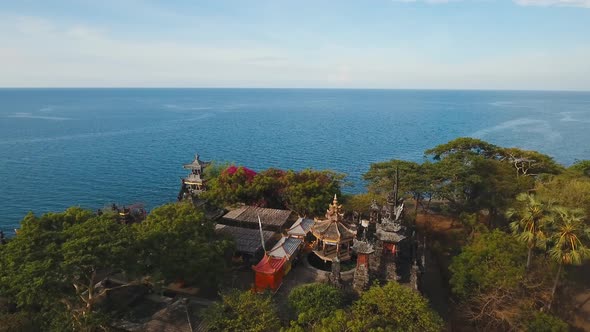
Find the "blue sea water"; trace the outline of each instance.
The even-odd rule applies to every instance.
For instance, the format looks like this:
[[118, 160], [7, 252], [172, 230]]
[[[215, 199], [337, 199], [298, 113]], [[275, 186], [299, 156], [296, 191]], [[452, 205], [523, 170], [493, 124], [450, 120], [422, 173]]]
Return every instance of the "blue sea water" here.
[[499, 145], [534, 149], [551, 155], [564, 164], [570, 164], [577, 159], [590, 159], [590, 92], [444, 91], [384, 90], [264, 89], [0, 89], [0, 228], [11, 231], [29, 210], [38, 213], [61, 210], [72, 205], [95, 209], [113, 202], [124, 204], [143, 201], [148, 208], [174, 200], [178, 191], [181, 176], [186, 175], [181, 165], [191, 161], [196, 151], [206, 160], [229, 161], [258, 170], [270, 167], [298, 169], [306, 168], [331, 169], [347, 173], [352, 186], [346, 191], [357, 192], [364, 190], [361, 177], [372, 162], [398, 158], [420, 161], [424, 150], [460, 136], [478, 137]]

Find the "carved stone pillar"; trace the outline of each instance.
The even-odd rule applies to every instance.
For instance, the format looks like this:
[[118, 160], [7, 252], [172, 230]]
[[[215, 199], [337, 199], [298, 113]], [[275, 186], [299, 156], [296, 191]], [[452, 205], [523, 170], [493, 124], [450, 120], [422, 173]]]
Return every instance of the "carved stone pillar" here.
[[376, 240], [375, 245], [375, 251], [373, 254], [369, 256], [369, 270], [371, 274], [377, 278], [381, 278], [382, 277], [381, 272], [382, 266], [383, 244], [384, 243], [380, 240]]
[[357, 264], [354, 272], [353, 287], [357, 292], [361, 292], [367, 289], [369, 285], [370, 281], [369, 272], [369, 257], [374, 256], [374, 254], [357, 253]]
[[385, 264], [385, 278], [388, 280], [398, 281], [397, 268], [395, 260], [395, 257], [387, 257]]
[[339, 259], [336, 256], [332, 262], [332, 270], [329, 277], [329, 282], [336, 287], [341, 288], [342, 286], [341, 272], [341, 268]]

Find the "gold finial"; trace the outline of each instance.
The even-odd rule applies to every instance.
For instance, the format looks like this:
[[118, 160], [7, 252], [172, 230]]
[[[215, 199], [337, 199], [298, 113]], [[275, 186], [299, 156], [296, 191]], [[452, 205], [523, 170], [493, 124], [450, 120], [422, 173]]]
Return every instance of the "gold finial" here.
[[337, 195], [337, 194], [334, 195], [333, 204], [336, 205], [338, 204]]

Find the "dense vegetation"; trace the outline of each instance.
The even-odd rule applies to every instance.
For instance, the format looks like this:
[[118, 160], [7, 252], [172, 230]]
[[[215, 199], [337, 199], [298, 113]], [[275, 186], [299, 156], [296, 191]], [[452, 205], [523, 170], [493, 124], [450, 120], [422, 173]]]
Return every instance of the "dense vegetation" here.
[[114, 214], [95, 215], [89, 211], [74, 207], [60, 213], [50, 213], [37, 217], [31, 213], [23, 219], [18, 235], [0, 248], [0, 294], [18, 306], [17, 313], [2, 313], [0, 326], [17, 319], [32, 326], [30, 330], [90, 330], [105, 323], [109, 317], [99, 304], [111, 289], [98, 283], [107, 276], [118, 275], [118, 279], [129, 279], [128, 284], [116, 287], [123, 287], [141, 283], [148, 283], [154, 286], [184, 278], [199, 287], [215, 287], [218, 281], [214, 278], [227, 267], [222, 257], [232, 247], [232, 243], [226, 239], [216, 237], [213, 230], [214, 225], [190, 204], [170, 204], [154, 209], [144, 223], [132, 225], [118, 223]]
[[[489, 330], [530, 330], [563, 331], [568, 329], [562, 319], [571, 319], [572, 309], [566, 293], [582, 292], [585, 288], [573, 277], [575, 273], [563, 275], [565, 271], [583, 263], [590, 257], [589, 245], [590, 225], [590, 161], [579, 161], [567, 168], [558, 164], [550, 157], [537, 152], [513, 148], [504, 148], [473, 138], [460, 138], [426, 151], [424, 163], [395, 160], [373, 164], [365, 177], [369, 184], [369, 194], [383, 193], [390, 189], [396, 170], [400, 173], [399, 188], [415, 205], [415, 213], [445, 215], [460, 222], [460, 232], [453, 235], [455, 248], [443, 248], [446, 254], [456, 255], [449, 267], [449, 285], [458, 305], [453, 309], [454, 319], [469, 322], [468, 329]], [[560, 285], [563, 289], [564, 298], [559, 300]], [[432, 200], [437, 200], [437, 207], [430, 206]]]
[[[425, 151], [423, 162], [392, 160], [372, 164], [364, 176], [368, 189], [367, 193], [345, 196], [345, 209], [367, 216], [373, 199], [383, 204], [397, 174], [400, 194], [412, 208], [406, 210], [408, 222], [429, 237], [429, 247], [453, 299], [446, 324], [460, 330], [567, 331], [575, 313], [571, 296], [588, 288], [588, 276], [582, 275], [578, 266], [586, 264], [590, 254], [590, 161], [579, 161], [567, 168], [540, 152], [500, 147], [474, 138], [460, 138]], [[189, 203], [166, 204], [153, 210], [141, 224], [126, 225], [118, 222], [116, 216], [108, 213], [98, 216], [89, 211], [74, 207], [60, 213], [24, 216], [17, 236], [0, 247], [0, 331], [37, 330], [69, 331], [106, 329], [111, 318], [102, 301], [111, 287], [98, 282], [109, 275], [129, 281], [120, 288], [144, 283], [156, 290], [164, 284], [180, 280], [203, 289], [214, 289], [220, 286], [220, 277], [227, 273], [233, 242], [215, 235], [214, 222]], [[213, 330], [270, 331], [438, 331], [446, 325], [421, 295], [394, 282], [374, 286], [360, 295], [348, 294], [324, 284], [311, 284], [298, 286], [284, 299], [234, 290], [220, 289], [220, 301], [209, 309], [204, 316]], [[301, 216], [321, 216], [335, 193], [340, 195], [344, 175], [329, 171], [287, 171], [272, 169], [256, 172], [242, 166], [223, 165], [207, 168], [208, 190], [201, 196], [213, 206], [224, 207], [242, 203], [266, 207], [291, 209]], [[452, 220], [450, 228], [441, 233], [430, 223], [418, 224], [418, 220], [428, 220], [432, 215]]]
[[[287, 332], [306, 331], [353, 332], [376, 331], [416, 331], [433, 332], [440, 331], [443, 325], [440, 317], [429, 308], [427, 300], [411, 289], [394, 282], [390, 282], [383, 286], [375, 285], [365, 292], [349, 306], [344, 306], [343, 299], [345, 295], [338, 289], [325, 284], [310, 284], [294, 288], [289, 296], [289, 302], [296, 318], [290, 322], [290, 326], [281, 330]], [[278, 305], [267, 295], [233, 291], [228, 295], [222, 295], [222, 302], [212, 307], [205, 316], [210, 326], [215, 326], [214, 330], [225, 331], [277, 331], [279, 321], [276, 309]]]
[[317, 171], [308, 169], [297, 172], [291, 170], [287, 171], [275, 169], [270, 169], [257, 173], [245, 167], [228, 166], [216, 172], [218, 176], [212, 177], [208, 183], [209, 189], [201, 197], [220, 206], [226, 206], [241, 203], [271, 208], [289, 209], [302, 216], [320, 216], [325, 212], [326, 202], [330, 201], [335, 194], [340, 195], [341, 183], [345, 175], [330, 171]]

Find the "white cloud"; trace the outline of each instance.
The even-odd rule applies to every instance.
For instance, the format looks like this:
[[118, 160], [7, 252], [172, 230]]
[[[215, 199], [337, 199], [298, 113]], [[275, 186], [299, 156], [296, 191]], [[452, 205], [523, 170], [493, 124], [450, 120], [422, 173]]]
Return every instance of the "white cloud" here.
[[202, 42], [181, 42], [160, 39], [130, 40], [101, 27], [77, 24], [67, 25], [41, 19], [0, 16], [0, 87], [60, 86], [115, 87], [125, 86], [146, 87], [193, 87], [197, 86], [222, 87], [312, 87], [411, 88], [544, 89], [590, 89], [590, 67], [586, 65], [590, 54], [590, 48], [564, 49], [536, 53], [508, 54], [500, 56], [467, 59], [459, 63], [443, 63], [438, 54], [418, 51], [404, 46], [364, 47], [329, 45], [315, 49], [282, 48], [272, 43], [263, 44], [235, 41], [223, 46]]
[[556, 6], [573, 7], [577, 7], [590, 8], [590, 0], [514, 0], [515, 3], [522, 6]]

